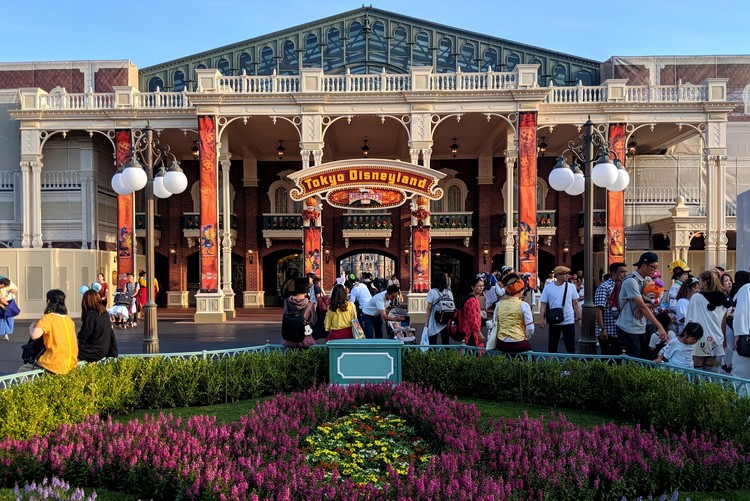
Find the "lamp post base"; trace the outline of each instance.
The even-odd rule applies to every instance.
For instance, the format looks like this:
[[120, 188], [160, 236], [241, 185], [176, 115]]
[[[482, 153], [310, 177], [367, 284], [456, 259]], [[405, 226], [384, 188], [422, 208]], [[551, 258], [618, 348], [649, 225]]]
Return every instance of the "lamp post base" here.
[[226, 321], [226, 314], [224, 310], [224, 297], [223, 292], [219, 291], [214, 293], [198, 293], [195, 295], [196, 299], [196, 311], [194, 317], [194, 322], [199, 323], [220, 323]]

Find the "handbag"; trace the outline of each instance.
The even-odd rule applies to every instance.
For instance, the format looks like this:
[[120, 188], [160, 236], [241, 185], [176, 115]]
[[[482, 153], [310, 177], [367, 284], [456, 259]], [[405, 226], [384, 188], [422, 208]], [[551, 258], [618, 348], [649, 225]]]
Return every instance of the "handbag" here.
[[354, 339], [365, 339], [366, 337], [363, 329], [358, 319], [354, 318], [352, 321], [352, 335]]
[[330, 296], [322, 295], [321, 294], [316, 303], [316, 307], [318, 312], [323, 313], [327, 312], [330, 302]]
[[13, 299], [9, 300], [8, 304], [5, 309], [4, 314], [5, 317], [14, 317], [20, 314], [20, 309], [17, 304], [15, 300], [16, 299]]
[[741, 336], [737, 336], [737, 349], [736, 351], [738, 355], [745, 357], [750, 357], [750, 335], [743, 335]]
[[22, 359], [25, 364], [34, 364], [39, 358], [45, 350], [43, 339], [41, 337], [35, 340], [30, 338], [27, 343], [21, 346], [22, 352]]
[[555, 325], [564, 322], [564, 308], [567, 295], [568, 288], [568, 284], [566, 281], [561, 307], [557, 308], [550, 308], [545, 311], [545, 320], [547, 324]]

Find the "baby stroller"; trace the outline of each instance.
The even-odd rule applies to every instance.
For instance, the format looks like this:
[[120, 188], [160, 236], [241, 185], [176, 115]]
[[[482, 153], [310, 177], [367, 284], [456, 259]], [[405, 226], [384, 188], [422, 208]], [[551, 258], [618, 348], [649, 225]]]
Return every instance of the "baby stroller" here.
[[115, 328], [123, 329], [135, 326], [135, 300], [131, 295], [119, 290], [115, 295], [114, 300], [114, 304], [108, 311], [112, 323]]
[[405, 320], [397, 321], [388, 321], [386, 325], [386, 333], [388, 338], [400, 340], [406, 344], [415, 344], [415, 329], [410, 326], [410, 321], [409, 317], [404, 309], [400, 307], [394, 307], [389, 309], [389, 314], [396, 316], [403, 316]]

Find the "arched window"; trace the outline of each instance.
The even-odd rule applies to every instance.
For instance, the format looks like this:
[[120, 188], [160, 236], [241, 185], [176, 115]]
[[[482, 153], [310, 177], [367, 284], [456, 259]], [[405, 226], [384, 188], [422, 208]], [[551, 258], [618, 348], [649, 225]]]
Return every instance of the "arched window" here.
[[554, 66], [552, 73], [555, 86], [562, 86], [566, 85], [567, 75], [565, 67], [561, 63]]
[[363, 62], [365, 59], [365, 40], [362, 25], [358, 22], [355, 21], [350, 24], [349, 29], [349, 37], [346, 54], [348, 63]]
[[529, 64], [535, 64], [539, 65], [539, 67], [537, 71], [537, 75], [538, 85], [541, 86], [545, 86], [547, 85], [546, 78], [541, 77], [544, 73], [542, 61], [537, 58], [535, 58], [531, 60], [530, 59]]
[[225, 58], [221, 58], [218, 62], [217, 65], [217, 69], [222, 75], [227, 76], [231, 76], [231, 69], [229, 61]]
[[[438, 185], [444, 189], [444, 196], [440, 200], [432, 201], [430, 206], [433, 213], [448, 213], [453, 214], [465, 211], [465, 203], [468, 191], [464, 182], [454, 177], [448, 177]], [[457, 172], [449, 170], [442, 170], [450, 176]]]
[[314, 34], [308, 34], [305, 38], [305, 52], [303, 58], [303, 67], [320, 67], [320, 47], [318, 43], [318, 37]]
[[343, 44], [341, 39], [340, 32], [337, 28], [331, 28], [327, 34], [327, 44], [324, 53], [324, 70], [329, 71], [343, 65]]
[[294, 44], [291, 40], [286, 40], [283, 45], [283, 58], [281, 64], [280, 74], [298, 74], [298, 62]]
[[271, 75], [275, 67], [274, 53], [271, 47], [265, 46], [261, 52], [260, 63], [258, 71], [258, 75]]
[[485, 50], [484, 55], [482, 66], [482, 70], [487, 71], [491, 67], [493, 71], [498, 71], [499, 69], [497, 65], [497, 50], [489, 48]]
[[240, 71], [245, 73], [247, 75], [254, 75], [254, 66], [252, 62], [252, 55], [246, 52], [243, 52], [239, 58], [239, 65]]
[[460, 187], [456, 184], [451, 184], [447, 189], [446, 195], [447, 201], [447, 209], [449, 213], [463, 212], [464, 206], [464, 199], [462, 191]]
[[579, 70], [575, 75], [576, 85], [579, 81], [585, 86], [592, 85], [592, 77], [591, 73], [585, 70]]
[[195, 67], [196, 71], [198, 69], [205, 69], [207, 68], [205, 64], [199, 64]]
[[177, 92], [183, 91], [185, 87], [185, 82], [184, 73], [178, 70], [174, 73], [173, 78], [173, 90]]
[[407, 38], [408, 34], [406, 28], [399, 26], [394, 31], [390, 53], [391, 62], [393, 66], [397, 66], [405, 71], [409, 71], [409, 50]]
[[520, 57], [516, 54], [514, 53], [510, 53], [506, 58], [506, 65], [507, 71], [512, 71], [520, 61]]
[[442, 38], [440, 41], [437, 53], [436, 64], [437, 62], [437, 73], [443, 73], [456, 71], [453, 58], [453, 43], [451, 39], [447, 38]]
[[368, 56], [369, 60], [375, 62], [381, 62], [385, 63], [387, 60], [387, 46], [385, 36], [385, 27], [383, 23], [377, 20], [372, 26], [372, 30], [369, 41]]
[[149, 80], [148, 86], [149, 92], [155, 92], [158, 90], [163, 90], [164, 86], [162, 79], [158, 77], [154, 77]]
[[432, 52], [430, 48], [430, 40], [427, 32], [422, 31], [417, 34], [413, 51], [413, 62], [414, 66], [432, 66]]
[[475, 58], [475, 46], [471, 43], [465, 43], [461, 48], [460, 57], [460, 61], [459, 63], [462, 71], [477, 72], [477, 62]]
[[291, 200], [289, 196], [287, 188], [284, 186], [278, 186], [274, 191], [274, 205], [272, 208], [272, 213], [289, 213], [288, 209], [289, 203]]

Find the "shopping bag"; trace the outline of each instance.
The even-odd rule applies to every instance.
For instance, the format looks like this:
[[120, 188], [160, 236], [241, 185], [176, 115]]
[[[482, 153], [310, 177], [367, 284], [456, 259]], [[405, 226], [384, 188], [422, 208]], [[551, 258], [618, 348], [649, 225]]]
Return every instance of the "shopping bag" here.
[[420, 341], [421, 350], [425, 352], [429, 349], [429, 345], [428, 330], [426, 325], [423, 329]]
[[352, 330], [353, 338], [356, 339], [365, 339], [365, 335], [364, 331], [357, 318], [352, 319]]
[[496, 349], [497, 337], [497, 333], [496, 328], [494, 321], [490, 320], [487, 324], [488, 330], [487, 338], [485, 348], [485, 350], [492, 350]]

